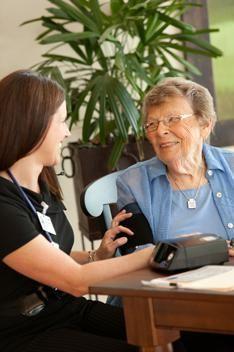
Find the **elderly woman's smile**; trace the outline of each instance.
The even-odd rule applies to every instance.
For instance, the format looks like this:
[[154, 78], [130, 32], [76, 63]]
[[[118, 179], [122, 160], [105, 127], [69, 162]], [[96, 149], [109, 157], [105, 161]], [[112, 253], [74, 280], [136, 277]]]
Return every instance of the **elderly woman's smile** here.
[[159, 144], [160, 148], [169, 148], [174, 146], [180, 142], [164, 142]]

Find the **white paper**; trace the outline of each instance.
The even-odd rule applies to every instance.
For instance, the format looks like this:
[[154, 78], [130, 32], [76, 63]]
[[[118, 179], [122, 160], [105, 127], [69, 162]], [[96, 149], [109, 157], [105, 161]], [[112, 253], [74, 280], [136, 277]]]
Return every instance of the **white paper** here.
[[159, 278], [148, 281], [142, 280], [142, 284], [146, 286], [155, 287], [171, 287], [195, 289], [199, 289], [221, 291], [230, 291], [234, 290], [234, 266], [209, 265], [198, 269], [193, 270], [183, 273], [176, 275], [172, 275], [167, 277]]

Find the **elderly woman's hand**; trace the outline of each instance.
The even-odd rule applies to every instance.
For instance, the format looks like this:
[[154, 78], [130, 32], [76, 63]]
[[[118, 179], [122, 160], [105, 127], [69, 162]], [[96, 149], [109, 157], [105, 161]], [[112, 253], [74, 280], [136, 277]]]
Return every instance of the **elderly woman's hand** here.
[[124, 236], [116, 239], [116, 235], [120, 233], [120, 232], [125, 233], [128, 235], [133, 235], [133, 232], [129, 229], [123, 226], [119, 225], [120, 222], [131, 217], [133, 213], [128, 213], [127, 214], [125, 210], [123, 210], [117, 214], [112, 220], [111, 229], [105, 232], [104, 236], [101, 243], [99, 247], [96, 251], [95, 259], [97, 260], [101, 260], [106, 259], [113, 257], [117, 248], [121, 246], [127, 242], [127, 237]]

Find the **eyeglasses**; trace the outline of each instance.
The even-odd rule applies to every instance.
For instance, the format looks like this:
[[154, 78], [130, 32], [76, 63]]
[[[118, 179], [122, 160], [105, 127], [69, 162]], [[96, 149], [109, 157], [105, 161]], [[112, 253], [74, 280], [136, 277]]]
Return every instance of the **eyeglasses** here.
[[172, 127], [174, 126], [182, 120], [193, 116], [194, 114], [192, 113], [190, 114], [184, 114], [173, 116], [168, 116], [160, 120], [158, 119], [156, 119], [145, 124], [144, 125], [143, 127], [146, 133], [148, 133], [155, 132], [158, 128], [160, 122], [161, 122], [165, 125], [163, 126]]

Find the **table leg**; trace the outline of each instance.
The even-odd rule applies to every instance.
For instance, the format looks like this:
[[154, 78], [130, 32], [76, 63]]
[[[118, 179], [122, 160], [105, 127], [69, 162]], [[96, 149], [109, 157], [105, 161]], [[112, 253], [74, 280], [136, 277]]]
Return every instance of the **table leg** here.
[[155, 352], [173, 352], [173, 348], [171, 343], [168, 344], [164, 346], [160, 346], [156, 347]]
[[152, 302], [152, 298], [134, 297], [123, 297], [124, 314], [125, 316], [127, 334], [128, 342], [136, 345], [140, 346], [142, 352], [167, 352], [172, 351], [170, 344], [173, 340], [174, 341], [179, 338], [179, 333], [177, 330], [167, 329], [159, 329], [155, 327], [154, 320], [154, 314]]
[[150, 347], [140, 347], [140, 352], [173, 352], [173, 349], [171, 344], [168, 344], [164, 346]]
[[160, 352], [162, 351], [158, 351], [157, 348], [153, 347], [141, 347], [140, 350], [140, 352]]

